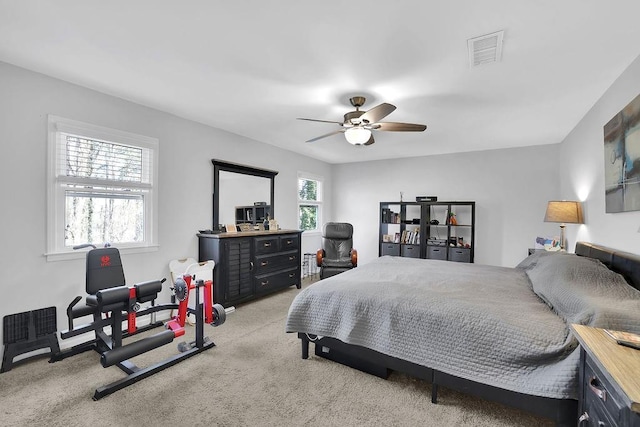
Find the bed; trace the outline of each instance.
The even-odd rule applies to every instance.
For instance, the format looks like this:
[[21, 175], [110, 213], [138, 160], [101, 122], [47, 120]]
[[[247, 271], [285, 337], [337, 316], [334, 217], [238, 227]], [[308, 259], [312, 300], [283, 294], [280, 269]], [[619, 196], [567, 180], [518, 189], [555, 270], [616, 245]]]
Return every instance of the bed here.
[[578, 344], [570, 331], [570, 324], [577, 323], [597, 327], [640, 332], [640, 256], [580, 241], [574, 254], [537, 252], [526, 258], [515, 268], [385, 256], [358, 268], [318, 282], [304, 289], [291, 303], [285, 331], [298, 334], [302, 345], [302, 358], [308, 358], [309, 344], [313, 342], [315, 354], [385, 378], [393, 369], [426, 380], [432, 383], [432, 402], [436, 404], [438, 387], [444, 386], [510, 405], [556, 421], [558, 425], [576, 425], [579, 354]]

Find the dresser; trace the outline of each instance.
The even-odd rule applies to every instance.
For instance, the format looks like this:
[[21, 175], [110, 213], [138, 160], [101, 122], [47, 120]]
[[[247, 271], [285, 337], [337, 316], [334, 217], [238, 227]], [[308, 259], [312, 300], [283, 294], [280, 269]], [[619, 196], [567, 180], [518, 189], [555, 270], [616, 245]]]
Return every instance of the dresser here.
[[578, 426], [640, 426], [640, 350], [633, 349], [619, 345], [601, 329], [578, 325], [572, 325], [572, 329], [581, 346], [579, 381], [579, 401]]
[[295, 285], [299, 290], [301, 286], [301, 230], [279, 230], [275, 231], [257, 231], [230, 233], [198, 234], [199, 246], [199, 261], [215, 260], [213, 302], [228, 306], [249, 301], [279, 290]]

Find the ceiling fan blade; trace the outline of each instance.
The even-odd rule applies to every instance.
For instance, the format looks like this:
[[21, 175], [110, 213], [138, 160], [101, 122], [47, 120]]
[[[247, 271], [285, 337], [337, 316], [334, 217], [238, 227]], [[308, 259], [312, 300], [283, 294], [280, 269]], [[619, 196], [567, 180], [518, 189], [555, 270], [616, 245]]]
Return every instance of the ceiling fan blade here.
[[387, 122], [380, 123], [376, 123], [372, 128], [382, 131], [406, 131], [417, 132], [424, 131], [427, 127], [426, 125], [418, 124], [405, 123]]
[[322, 120], [316, 119], [301, 118], [297, 118], [297, 120], [301, 120], [317, 122], [329, 123], [340, 124], [338, 125], [343, 125], [343, 122], [333, 121]]
[[362, 145], [368, 146], [371, 145], [376, 142], [375, 141], [373, 135], [372, 133], [368, 141]]
[[397, 108], [393, 104], [383, 103], [373, 108], [360, 116], [360, 120], [364, 122], [373, 123], [377, 122], [391, 113]]
[[307, 142], [313, 142], [323, 138], [327, 137], [340, 133], [344, 133], [344, 131], [345, 130], [341, 129], [316, 137], [306, 141]]

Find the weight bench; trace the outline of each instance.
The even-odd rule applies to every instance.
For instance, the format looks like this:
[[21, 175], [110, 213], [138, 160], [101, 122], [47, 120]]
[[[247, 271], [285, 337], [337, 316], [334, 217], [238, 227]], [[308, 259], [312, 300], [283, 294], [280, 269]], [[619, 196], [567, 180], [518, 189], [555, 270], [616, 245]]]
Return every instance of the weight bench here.
[[[203, 305], [199, 300], [199, 292], [196, 292], [196, 308], [190, 311], [196, 316], [196, 344], [191, 346], [179, 345], [180, 353], [146, 368], [139, 368], [128, 359], [170, 343], [177, 337], [184, 335], [184, 323], [173, 317], [165, 326], [162, 322], [150, 322], [146, 327], [138, 328], [136, 322], [138, 317], [157, 313], [162, 310], [186, 309], [187, 299], [178, 303], [156, 305], [155, 300], [162, 289], [162, 285], [165, 279], [140, 283], [130, 287], [126, 285], [119, 251], [115, 247], [93, 249], [87, 253], [86, 268], [86, 288], [87, 294], [84, 305], [78, 303], [82, 300], [81, 296], [76, 297], [67, 308], [69, 330], [61, 332], [61, 338], [66, 339], [93, 331], [96, 337], [89, 341], [75, 346], [52, 357], [52, 361], [58, 361], [91, 349], [100, 353], [100, 361], [103, 367], [117, 366], [127, 374], [125, 378], [96, 389], [93, 399], [97, 400], [214, 346], [213, 341], [203, 337]], [[140, 332], [163, 325], [168, 329], [128, 344], [123, 344], [123, 339]], [[216, 326], [224, 322], [225, 313], [223, 306], [218, 306], [211, 312], [218, 317], [212, 324]], [[91, 323], [78, 326], [74, 326], [74, 320], [85, 316], [94, 316]], [[141, 309], [142, 303], [152, 303], [149, 307]], [[103, 329], [108, 326], [112, 329], [110, 335]], [[123, 331], [122, 324], [127, 321], [127, 328]], [[206, 286], [199, 283], [194, 286]]]

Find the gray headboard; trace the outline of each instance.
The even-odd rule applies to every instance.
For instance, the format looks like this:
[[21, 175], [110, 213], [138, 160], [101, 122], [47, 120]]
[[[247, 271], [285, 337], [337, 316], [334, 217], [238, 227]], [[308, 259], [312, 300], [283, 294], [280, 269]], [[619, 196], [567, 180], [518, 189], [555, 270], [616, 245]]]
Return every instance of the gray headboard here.
[[577, 242], [574, 250], [577, 255], [598, 259], [610, 269], [620, 274], [635, 288], [640, 290], [640, 255], [633, 254], [628, 252], [621, 251], [591, 243], [585, 242]]

